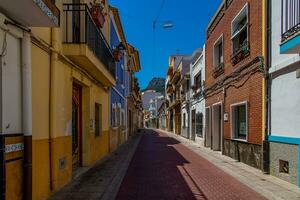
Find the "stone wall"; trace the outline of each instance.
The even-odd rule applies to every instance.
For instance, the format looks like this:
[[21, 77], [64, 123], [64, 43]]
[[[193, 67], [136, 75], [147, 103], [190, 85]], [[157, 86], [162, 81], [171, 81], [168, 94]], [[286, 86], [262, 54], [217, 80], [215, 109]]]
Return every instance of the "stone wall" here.
[[233, 140], [229, 140], [225, 139], [224, 142], [224, 149], [223, 151], [224, 155], [228, 156], [236, 160], [256, 168], [261, 169], [262, 150], [261, 145], [252, 144], [240, 141]]
[[[298, 157], [298, 145], [280, 143], [270, 142], [270, 174], [286, 181], [294, 184], [298, 185], [298, 162], [299, 164]], [[279, 169], [279, 160], [289, 161], [289, 173], [281, 173]]]

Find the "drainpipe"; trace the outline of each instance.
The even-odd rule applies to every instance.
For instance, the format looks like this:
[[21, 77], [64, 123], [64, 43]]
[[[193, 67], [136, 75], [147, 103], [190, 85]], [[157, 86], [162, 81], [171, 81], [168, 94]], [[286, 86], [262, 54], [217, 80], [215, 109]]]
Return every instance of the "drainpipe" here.
[[263, 142], [262, 151], [262, 158], [263, 156], [262, 163], [262, 170], [264, 173], [269, 174], [269, 152], [268, 131], [268, 125], [270, 112], [269, 109], [270, 93], [270, 89], [269, 84], [270, 86], [269, 77], [270, 55], [270, 26], [271, 14], [270, 16], [271, 10], [271, 1], [269, 0], [264, 0], [262, 1], [263, 23], [262, 21], [263, 29], [263, 56], [265, 59], [263, 86], [263, 123], [262, 138]]
[[22, 54], [22, 97], [23, 95], [22, 102], [22, 123], [24, 135], [24, 199], [32, 199], [32, 85], [31, 80], [32, 82], [31, 71], [32, 73], [31, 66], [31, 41], [30, 34], [25, 31], [21, 42]]
[[[222, 124], [221, 131], [222, 131], [221, 138], [221, 151], [222, 155], [225, 155], [224, 146], [225, 146], [224, 131], [224, 123], [225, 125], [224, 116], [225, 110], [226, 100], [227, 92], [226, 88], [227, 87], [223, 88], [223, 102], [222, 107], [220, 112], [222, 113], [221, 120]], [[238, 144], [237, 145], [237, 151], [238, 159], [236, 160], [240, 161], [239, 157], [239, 153]], [[212, 143], [212, 140], [211, 141]]]
[[[56, 100], [56, 96], [55, 89], [57, 88], [55, 78], [56, 69], [57, 67], [58, 53], [54, 51], [51, 51], [50, 60], [50, 76], [49, 81], [50, 79], [49, 88], [49, 165], [50, 185], [51, 192], [54, 188], [53, 184], [54, 176], [52, 172], [53, 168], [54, 160], [52, 152], [53, 147], [52, 142], [53, 137], [54, 139], [54, 131], [55, 123], [53, 119], [55, 118], [55, 112], [56, 104], [55, 106]], [[51, 46], [54, 50], [58, 50], [58, 38], [59, 34], [58, 32], [58, 28], [51, 28]]]

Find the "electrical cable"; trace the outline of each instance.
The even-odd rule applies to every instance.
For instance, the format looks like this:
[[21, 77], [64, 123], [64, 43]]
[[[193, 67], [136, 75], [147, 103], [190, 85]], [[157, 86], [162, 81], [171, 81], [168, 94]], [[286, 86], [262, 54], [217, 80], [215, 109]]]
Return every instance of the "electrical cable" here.
[[0, 57], [4, 57], [7, 53], [7, 32], [9, 31], [4, 31], [4, 34], [2, 46]]
[[[153, 21], [153, 25], [152, 23], [153, 29], [153, 61], [154, 61], [153, 65], [157, 64], [156, 63], [156, 35], [155, 30], [156, 32], [156, 26], [160, 16], [163, 10], [166, 0], [162, 0], [162, 3], [161, 1], [160, 7], [156, 16]], [[155, 69], [154, 71], [153, 69], [152, 74], [153, 72], [152, 76], [154, 76]]]
[[166, 0], [162, 0], [159, 10], [156, 17], [154, 21], [156, 22], [159, 18], [162, 11], [164, 7]]

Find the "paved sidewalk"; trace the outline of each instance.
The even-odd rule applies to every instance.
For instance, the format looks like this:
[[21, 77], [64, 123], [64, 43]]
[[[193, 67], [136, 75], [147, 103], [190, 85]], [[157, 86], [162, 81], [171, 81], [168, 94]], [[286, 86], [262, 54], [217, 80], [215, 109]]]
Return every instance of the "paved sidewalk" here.
[[181, 143], [180, 140], [170, 137], [166, 134], [158, 131], [148, 129], [146, 134], [143, 135], [130, 164], [125, 177], [122, 183], [116, 199], [121, 200], [174, 200], [178, 199], [187, 200], [203, 199], [216, 200], [226, 199], [231, 200], [237, 199], [252, 200], [266, 199], [264, 197], [226, 173]]
[[260, 170], [254, 168], [223, 155], [222, 156], [220, 152], [216, 152], [209, 149], [199, 145], [192, 141], [172, 133], [160, 130], [157, 130], [158, 132], [166, 134], [171, 137], [181, 142], [185, 146], [200, 156], [204, 158], [212, 163], [216, 166], [241, 182], [254, 190], [269, 199], [282, 200], [291, 200], [300, 199], [300, 189], [296, 186], [270, 175], [263, 174]]
[[75, 179], [50, 198], [50, 200], [97, 200], [114, 200], [120, 186], [122, 180], [125, 175], [126, 171], [138, 144], [140, 140], [141, 135], [137, 135], [124, 144], [105, 161], [97, 164], [91, 168], [86, 172], [79, 177]]

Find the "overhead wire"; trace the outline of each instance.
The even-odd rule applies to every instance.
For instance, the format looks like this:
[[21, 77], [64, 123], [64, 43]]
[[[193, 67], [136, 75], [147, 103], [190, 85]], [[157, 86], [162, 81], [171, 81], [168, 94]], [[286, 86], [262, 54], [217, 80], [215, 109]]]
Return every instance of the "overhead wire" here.
[[[153, 29], [153, 68], [156, 64], [156, 26], [160, 16], [162, 12], [165, 5], [166, 0], [162, 0], [157, 14], [153, 21], [152, 27]], [[152, 70], [152, 76], [154, 76], [155, 70]]]

